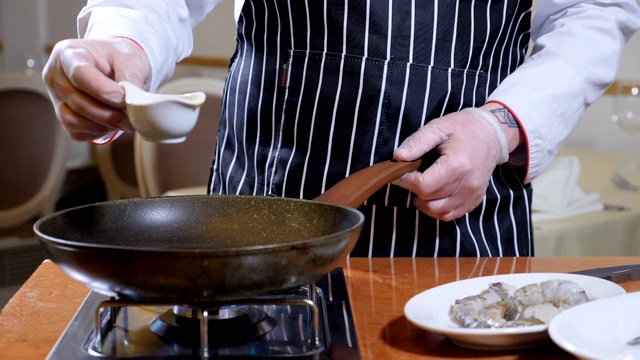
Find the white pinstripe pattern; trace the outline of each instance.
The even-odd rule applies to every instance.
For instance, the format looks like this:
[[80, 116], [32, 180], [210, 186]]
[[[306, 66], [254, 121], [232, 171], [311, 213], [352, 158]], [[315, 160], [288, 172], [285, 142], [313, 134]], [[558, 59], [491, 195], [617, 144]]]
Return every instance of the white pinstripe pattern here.
[[[498, 195], [497, 199], [497, 203], [495, 207], [493, 219], [494, 225], [496, 232], [497, 239], [496, 240], [500, 247], [500, 255], [502, 252], [502, 242], [501, 235], [499, 230], [498, 215], [498, 211], [501, 200], [501, 199]], [[491, 187], [496, 194], [498, 194], [498, 190], [497, 189], [494, 181], [491, 177], [490, 182]]]
[[[266, 61], [263, 61], [262, 68], [261, 77], [260, 94], [258, 102], [258, 111], [256, 124], [257, 128], [256, 137], [256, 143], [259, 143], [259, 134], [261, 134], [262, 114], [262, 102], [265, 86], [266, 77], [265, 79], [266, 69]], [[263, 192], [259, 193], [257, 188], [258, 184], [257, 181], [257, 177], [256, 177], [253, 196], [260, 194], [265, 195], [267, 192], [266, 185], [266, 181], [262, 191]], [[254, 164], [255, 174], [257, 174], [259, 170], [258, 157], [258, 146], [255, 150]], [[266, 26], [266, 21], [268, 17], [268, 11], [265, 5], [265, 25], [263, 41], [266, 45], [268, 32]], [[266, 57], [267, 53], [267, 47], [264, 45], [263, 56]], [[264, 3], [266, 4], [266, 0]]]
[[[244, 151], [243, 150], [244, 158], [244, 170], [238, 187], [238, 191], [243, 185], [247, 175], [248, 157], [248, 153], [246, 137], [246, 130], [248, 125], [247, 118], [247, 114], [249, 105], [249, 101], [251, 89], [250, 83], [247, 83], [246, 90], [248, 96], [246, 96], [245, 101], [243, 121], [244, 122], [243, 131], [243, 139], [242, 143]], [[251, 55], [249, 78], [253, 77], [252, 76], [255, 57], [255, 53], [252, 48]], [[252, 31], [252, 41], [255, 41], [255, 27]], [[251, 5], [253, 18], [255, 16], [255, 9], [253, 5]], [[238, 103], [236, 100], [236, 104]], [[243, 61], [244, 64], [244, 58]]]
[[[529, 10], [525, 12], [518, 18], [518, 21], [515, 27], [517, 29], [520, 25], [523, 20], [526, 16], [531, 16], [531, 10]], [[512, 71], [511, 65], [513, 64], [512, 59], [512, 52], [509, 52], [510, 56], [509, 61], [509, 65], [508, 72], [511, 73]], [[511, 42], [509, 48], [513, 49], [515, 39], [517, 38], [513, 37], [512, 36]], [[520, 63], [520, 57], [521, 53], [517, 51], [517, 63]], [[525, 34], [521, 34], [517, 39], [517, 43], [521, 42], [522, 37]]]
[[[460, 255], [461, 245], [460, 230], [457, 224], [457, 220], [454, 220], [456, 233], [456, 257], [459, 257]], [[476, 244], [476, 250], [477, 248], [477, 244], [474, 243], [475, 246]]]
[[412, 257], [415, 258], [416, 256], [417, 251], [418, 247], [419, 231], [419, 210], [415, 209], [415, 218], [414, 223], [415, 221], [414, 232], [414, 242], [413, 246]]
[[337, 92], [334, 102], [333, 112], [331, 122], [331, 129], [328, 141], [327, 155], [323, 177], [322, 187], [321, 188], [323, 193], [326, 189], [326, 185], [327, 177], [330, 166], [332, 143], [333, 145], [333, 136], [334, 132], [339, 101], [342, 88], [345, 55], [347, 51], [346, 46], [347, 27], [348, 9], [348, 0], [344, 0], [344, 8], [345, 6], [343, 25], [343, 49], [340, 62], [340, 71], [338, 79]]
[[[237, 117], [238, 113], [237, 109], [238, 107], [238, 101], [235, 101], [234, 103], [233, 122], [232, 120], [233, 127], [231, 136], [237, 139], [237, 127], [238, 121]], [[236, 162], [237, 154], [238, 156], [237, 148], [234, 148], [234, 151], [230, 167], [231, 170], [227, 176], [226, 182], [228, 188], [229, 184], [229, 179], [231, 175]], [[240, 83], [241, 77], [238, 77], [236, 87], [236, 91], [235, 98], [238, 99], [239, 92], [240, 88]], [[239, 72], [243, 72], [244, 65], [246, 57], [243, 54]]]
[[[478, 241], [477, 241], [475, 236], [473, 235], [474, 233], [471, 229], [469, 222], [469, 217], [466, 213], [465, 217], [467, 228], [471, 237], [472, 237], [475, 244], [476, 244], [476, 248], [478, 248]], [[482, 235], [482, 240], [485, 247], [489, 256], [492, 256], [492, 254], [489, 246], [486, 239], [485, 235], [481, 229], [480, 235]], [[484, 202], [480, 204], [484, 207]], [[480, 252], [478, 252], [478, 256], [481, 256]], [[480, 223], [481, 228], [482, 227], [482, 223]]]
[[[505, 0], [503, 7], [503, 13], [502, 22], [498, 36], [499, 39], [502, 35], [503, 30], [506, 17], [507, 3]], [[499, 43], [495, 42], [491, 52], [489, 67], [490, 68], [491, 68], [493, 64], [494, 56], [497, 44]], [[491, 78], [491, 73], [487, 73], [487, 83], [490, 83], [492, 79]], [[490, 96], [489, 95], [489, 87], [487, 87], [486, 92], [486, 97]]]
[[[463, 216], [466, 227], [472, 239], [472, 241], [476, 250], [477, 257], [481, 257], [481, 254], [478, 242], [475, 237], [473, 232], [471, 229], [469, 222], [469, 217], [468, 213]], [[457, 220], [456, 222], [456, 227], [458, 227]], [[489, 252], [489, 256], [491, 256], [490, 250]], [[489, 249], [487, 244], [487, 246], [486, 245], [488, 251]], [[458, 232], [460, 232], [459, 229]]]
[[[277, 29], [277, 52], [276, 63], [274, 71], [274, 85], [273, 92], [276, 93], [279, 85], [278, 79], [280, 67], [280, 50], [281, 20], [279, 11], [277, 5], [276, 7]], [[274, 121], [271, 122], [272, 126], [271, 132], [272, 136], [270, 146], [269, 155], [268, 159], [272, 159], [272, 153], [274, 150], [274, 145], [276, 141], [275, 137], [276, 131], [275, 127], [276, 121], [274, 120], [280, 118], [276, 111], [277, 107], [277, 101], [274, 97], [272, 107], [272, 117], [271, 117]], [[273, 181], [273, 176], [274, 172], [272, 170], [272, 175], [269, 182], [269, 186], [268, 190], [265, 190], [265, 194], [276, 195], [271, 193]], [[267, 178], [269, 166], [265, 166], [265, 178]], [[266, 6], [266, 0], [265, 1], [265, 8]], [[275, 167], [275, 161], [274, 164]], [[265, 184], [266, 187], [266, 181]]]
[[[489, 33], [490, 27], [490, 14], [491, 2], [489, 2], [487, 6], [486, 15], [487, 23], [486, 30], [486, 34], [484, 43], [479, 59], [478, 70], [482, 68], [485, 51], [488, 45], [490, 32]], [[474, 87], [478, 87], [479, 83], [479, 79], [480, 73], [478, 72], [475, 77], [475, 82]], [[474, 102], [475, 100], [475, 92], [474, 94]]]
[[[332, 69], [332, 80], [328, 80], [325, 66], [329, 64], [326, 56], [319, 58], [318, 72], [313, 74], [317, 82], [312, 85], [318, 88], [315, 92], [315, 102], [310, 98], [314, 97], [307, 90], [307, 70], [309, 63], [309, 55], [312, 48], [310, 37], [325, 36], [316, 39], [323, 42], [325, 55], [329, 48], [329, 39], [327, 18], [327, 2], [331, 3], [334, 12], [340, 4], [336, 1], [326, 1], [322, 2], [324, 29], [324, 34], [321, 34], [321, 27], [319, 22], [313, 24], [318, 25], [314, 33], [308, 30], [306, 48], [302, 45], [303, 41], [299, 41], [300, 45], [294, 42], [297, 36], [293, 32], [289, 33], [281, 31], [287, 28], [287, 21], [289, 29], [300, 29], [300, 24], [306, 20], [307, 29], [312, 29], [309, 4], [313, 0], [305, 0], [306, 19], [300, 16], [292, 16], [293, 8], [300, 9], [299, 3], [288, 0], [284, 2], [269, 0], [262, 0], [264, 7], [263, 13], [256, 14], [253, 0], [247, 0], [251, 7], [246, 6], [243, 10], [251, 9], [254, 17], [264, 15], [263, 43], [264, 48], [261, 61], [255, 47], [249, 48], [240, 43], [236, 59], [229, 70], [230, 78], [235, 79], [234, 94], [225, 93], [225, 98], [230, 95], [235, 96], [234, 101], [225, 102], [226, 115], [223, 119], [227, 125], [219, 137], [221, 146], [216, 146], [216, 153], [221, 149], [232, 149], [233, 152], [227, 151], [224, 165], [228, 170], [222, 173], [217, 172], [220, 166], [218, 162], [214, 163], [212, 182], [216, 182], [217, 176], [226, 175], [223, 186], [214, 189], [219, 193], [231, 192], [242, 193], [244, 183], [249, 181], [251, 170], [255, 174], [261, 171], [263, 175], [251, 175], [255, 195], [261, 193], [258, 189], [258, 184], [264, 185], [263, 194], [282, 196], [289, 187], [299, 188], [300, 197], [305, 197], [305, 188], [311, 175], [311, 165], [315, 166], [319, 158], [314, 158], [314, 164], [310, 163], [311, 149], [319, 146], [325, 148], [323, 157], [324, 165], [321, 169], [322, 176], [312, 175], [320, 180], [322, 192], [329, 185], [330, 171], [333, 165], [332, 151], [338, 144], [334, 138], [334, 132], [342, 106], [340, 102], [344, 95], [343, 87], [347, 80], [343, 76], [345, 69], [346, 56], [350, 56], [350, 50], [347, 46], [347, 36], [352, 37], [355, 28], [350, 23], [349, 4], [349, 0], [343, 0], [343, 12], [335, 12], [342, 17], [342, 53], [337, 55], [335, 64], [339, 64], [339, 70]], [[429, 71], [425, 71], [427, 79], [425, 86], [419, 95], [424, 91], [424, 102], [422, 106], [422, 124], [429, 120], [426, 115], [440, 112], [441, 117], [447, 111], [451, 111], [453, 106], [460, 108], [469, 102], [476, 103], [476, 91], [471, 90], [466, 93], [467, 84], [472, 82], [471, 77], [467, 80], [468, 72], [475, 72], [475, 85], [468, 89], [477, 89], [481, 86], [480, 72], [486, 73], [486, 82], [493, 84], [500, 81], [506, 72], [501, 70], [502, 66], [509, 67], [509, 73], [514, 64], [519, 63], [523, 51], [514, 51], [513, 43], [519, 44], [523, 39], [523, 34], [513, 36], [499, 48], [496, 39], [490, 41], [490, 28], [494, 37], [497, 33], [499, 38], [516, 33], [516, 29], [520, 29], [520, 25], [530, 11], [518, 14], [517, 20], [513, 16], [507, 17], [507, 2], [503, 2], [502, 17], [498, 16], [497, 11], [490, 13], [491, 1], [486, 6], [487, 10], [486, 19], [486, 34], [480, 56], [474, 56], [475, 49], [478, 45], [474, 38], [476, 34], [475, 24], [477, 8], [480, 3], [473, 0], [469, 3], [462, 4], [456, 1], [455, 10], [449, 9], [436, 0], [432, 4], [434, 13], [432, 24], [433, 29], [431, 33], [426, 32], [431, 39], [431, 52], [426, 52], [426, 56], [430, 57], [431, 63], [427, 64]], [[428, 44], [428, 38], [423, 38], [421, 44], [416, 43], [416, 0], [410, 2], [411, 12], [410, 19], [402, 19], [410, 24], [410, 39], [406, 56], [408, 60], [403, 59], [404, 81], [399, 77], [397, 71], [392, 79], [390, 72], [391, 61], [394, 61], [393, 66], [398, 69], [392, 50], [396, 34], [391, 33], [394, 28], [393, 20], [394, 6], [402, 6], [402, 3], [394, 4], [393, 0], [388, 0], [387, 31], [385, 45], [384, 40], [380, 41], [380, 46], [386, 46], [386, 58], [382, 59], [379, 81], [379, 91], [377, 109], [371, 139], [371, 150], [367, 155], [372, 165], [376, 160], [374, 155], [378, 146], [377, 142], [382, 119], [395, 121], [397, 116], [398, 124], [393, 124], [391, 128], [394, 139], [393, 143], [396, 148], [402, 140], [402, 124], [406, 115], [406, 108], [410, 91], [414, 91], [416, 83], [410, 84], [413, 78], [414, 46], [421, 46], [424, 51], [425, 44], [424, 39]], [[440, 221], [434, 221], [435, 229], [434, 256], [438, 255], [440, 248], [440, 231], [455, 232], [456, 255], [460, 254], [462, 237], [473, 242], [476, 249], [477, 257], [481, 255], [480, 247], [490, 255], [494, 252], [495, 247], [490, 247], [488, 240], [498, 238], [498, 255], [502, 255], [503, 250], [500, 239], [500, 226], [496, 217], [494, 221], [495, 233], [491, 231], [490, 227], [485, 227], [482, 220], [486, 215], [487, 205], [485, 196], [478, 211], [480, 221], [471, 225], [469, 215], [465, 216], [466, 227], [458, 221], [441, 226]], [[353, 152], [357, 142], [356, 134], [362, 101], [362, 93], [366, 91], [365, 74], [367, 67], [366, 59], [369, 55], [370, 14], [371, 6], [369, 0], [366, 3], [366, 20], [363, 27], [364, 55], [362, 56], [365, 61], [359, 62], [360, 72], [359, 77], [350, 78], [351, 83], [358, 79], [357, 85], [358, 91], [355, 99], [355, 115], [348, 115], [354, 119], [350, 130], [349, 154]], [[293, 49], [298, 51], [302, 50], [301, 54], [304, 58], [290, 58], [290, 67], [296, 67], [303, 74], [302, 79], [294, 94], [289, 93], [289, 84], [290, 78], [286, 77], [286, 86], [279, 90], [279, 70], [282, 65], [281, 60], [289, 46]], [[382, 214], [392, 220], [393, 228], [390, 234], [390, 253], [393, 257], [397, 251], [397, 236], [400, 224], [405, 227], [407, 222], [403, 219], [399, 218], [400, 214], [396, 208], [392, 209], [388, 213], [372, 204], [371, 217], [373, 221], [370, 228], [369, 256], [373, 254], [375, 233], [375, 219], [377, 214]], [[436, 63], [436, 52], [443, 52], [442, 46], [450, 46], [449, 61], [449, 67], [445, 75], [446, 87], [442, 88], [443, 83], [440, 84], [440, 99], [437, 107], [430, 109], [432, 88], [432, 69], [439, 71], [446, 67], [440, 55], [440, 63]], [[464, 10], [471, 13], [470, 22], [463, 27], [457, 20], [449, 23], [453, 26], [447, 28], [449, 37], [446, 42], [439, 43], [444, 37], [438, 33], [439, 11], [454, 11], [456, 20], [459, 12]], [[281, 110], [279, 105], [282, 100], [270, 95], [271, 91], [275, 92], [282, 91], [285, 103], [290, 96], [296, 99], [308, 98], [307, 106], [313, 104], [310, 119], [306, 114], [304, 119], [300, 119], [305, 106], [301, 101], [297, 103], [291, 119], [285, 119], [285, 113]], [[416, 220], [409, 222], [413, 228], [413, 244], [407, 249], [414, 257], [420, 250], [418, 232], [425, 228], [420, 223], [424, 219], [418, 216], [419, 212], [415, 210]], [[394, 119], [388, 119], [383, 106], [385, 91], [392, 91], [396, 94], [395, 103], [398, 107], [398, 112], [393, 113]], [[315, 116], [318, 111], [318, 105], [326, 108], [331, 120], [324, 126], [329, 129], [326, 133], [316, 132], [316, 123], [322, 120]], [[250, 133], [255, 135], [255, 144], [261, 144], [262, 149], [268, 149], [268, 154], [258, 152], [258, 146], [256, 146], [252, 157], [248, 154], [252, 150], [247, 146], [248, 128], [258, 129]], [[293, 139], [293, 146], [287, 144], [286, 151], [282, 151], [282, 141], [285, 135], [285, 121], [290, 122], [291, 132], [296, 135]], [[324, 98], [321, 105], [319, 99], [325, 92], [325, 81], [327, 89], [332, 88], [336, 89], [331, 95], [330, 99]], [[300, 168], [293, 170], [292, 166], [295, 153], [299, 157], [303, 157]], [[393, 189], [388, 186], [383, 200], [385, 204], [392, 205], [390, 198]], [[352, 170], [352, 156], [345, 157], [347, 164], [344, 174], [349, 175]], [[517, 234], [517, 228], [512, 208], [509, 216], [513, 231]], [[298, 124], [303, 121], [310, 131], [303, 134], [299, 132]], [[294, 181], [295, 185], [289, 185], [289, 177], [293, 174], [302, 178]], [[463, 40], [464, 47], [455, 48], [459, 37], [468, 39]], [[462, 93], [460, 93], [460, 82], [454, 83], [452, 68], [456, 71], [456, 81], [462, 81]], [[510, 189], [508, 197], [512, 207], [514, 202], [514, 193]], [[490, 207], [497, 209], [501, 201], [499, 196]], [[251, 42], [255, 43], [256, 26], [251, 32]], [[411, 199], [410, 195], [403, 201], [407, 207], [411, 205]], [[498, 193], [496, 186], [492, 178], [490, 189]], [[268, 56], [275, 55], [275, 64], [266, 60]], [[258, 110], [253, 113], [254, 119], [249, 122], [248, 116], [253, 109]], [[486, 72], [486, 68], [494, 69], [494, 64], [498, 70], [495, 74], [491, 72]], [[257, 99], [257, 106], [249, 103], [250, 98]], [[263, 132], [260, 126], [267, 126], [271, 124], [271, 131], [265, 127]], [[248, 14], [241, 14], [241, 19], [247, 20]], [[266, 158], [268, 162], [266, 168], [261, 162]], [[259, 94], [255, 83], [260, 80]], [[319, 10], [320, 3], [314, 3], [315, 9]], [[327, 104], [328, 100], [333, 103], [332, 110]], [[280, 120], [268, 122], [267, 117]], [[487, 85], [486, 89], [487, 95], [492, 87]], [[519, 254], [519, 248], [516, 243], [515, 250]], [[320, 48], [313, 48], [313, 52], [318, 52]], [[262, 73], [258, 70], [262, 61]], [[262, 104], [263, 97], [269, 103]], [[239, 145], [227, 147], [227, 143]], [[275, 18], [268, 22], [269, 27], [266, 20], [271, 17]], [[489, 51], [491, 41], [495, 44]], [[268, 55], [267, 46], [272, 47]], [[263, 177], [270, 180], [260, 182]], [[232, 182], [231, 174], [236, 171]], [[472, 66], [471, 58], [476, 58]], [[253, 170], [248, 168], [252, 162]], [[335, 23], [337, 16], [333, 20], [332, 27]], [[267, 39], [279, 39], [274, 42]], [[480, 240], [485, 246], [479, 246]], [[511, 57], [518, 57], [515, 62]], [[463, 69], [463, 76], [458, 72]], [[485, 60], [489, 65], [484, 67]], [[334, 47], [331, 51], [339, 51]], [[281, 185], [277, 185], [277, 181], [281, 181]], [[247, 81], [253, 78], [257, 81]], [[528, 246], [531, 250], [531, 240]], [[331, 42], [331, 46], [338, 45]], [[466, 58], [462, 54], [469, 54]], [[227, 87], [233, 84], [228, 82]], [[336, 83], [330, 84], [334, 79]], [[308, 56], [303, 56], [303, 51]], [[445, 21], [441, 24], [449, 24]], [[460, 61], [466, 61], [466, 65]], [[274, 72], [272, 66], [276, 67]]]
[[[505, 41], [503, 44], [502, 49], [500, 52], [500, 62], [501, 66], [503, 64], [502, 60], [505, 52], [506, 46], [508, 42]], [[507, 33], [511, 35], [512, 29], [513, 31], [514, 18], [512, 17], [510, 21], [509, 27]], [[497, 80], [499, 84], [500, 83], [502, 79], [501, 80], [501, 75], [499, 71]], [[511, 58], [511, 53], [509, 50], [509, 58]], [[509, 67], [511, 65], [510, 61], [509, 63]], [[521, 2], [518, 0], [518, 4]], [[513, 38], [512, 36], [512, 40], [513, 42]]]
[[[510, 188], [509, 191], [510, 194], [509, 199], [510, 204], [509, 209], [509, 216], [511, 219], [512, 226], [514, 235], [513, 240], [517, 239], [517, 235], [518, 231], [516, 224], [516, 223], [513, 212], [513, 192]], [[516, 243], [515, 246], [516, 256], [519, 256], [519, 249]], [[502, 170], [500, 170], [500, 176], [504, 178], [502, 172]]]
[[[406, 65], [405, 70], [405, 75], [403, 92], [400, 111], [399, 122], [403, 119], [405, 110], [407, 93], [411, 70], [410, 66], [413, 62], [413, 51], [414, 41], [411, 40], [409, 54], [409, 61]], [[393, 257], [395, 250], [397, 215], [397, 210], [394, 208], [393, 231], [391, 257]], [[411, 4], [411, 38], [415, 40], [415, 1], [413, 0]], [[398, 125], [394, 142], [394, 148], [397, 148], [400, 144], [400, 134], [401, 126]], [[391, 185], [389, 183], [386, 187], [385, 205], [388, 205]], [[412, 194], [408, 194], [407, 201], [409, 202]]]
[[459, 2], [455, 1], [455, 16], [456, 20], [454, 22], [453, 32], [451, 44], [452, 44], [451, 51], [451, 57], [450, 66], [451, 68], [455, 68], [455, 51], [457, 34], [457, 30], [459, 14]]
[[[235, 130], [236, 125], [237, 107], [237, 101], [234, 101], [235, 110], [233, 113], [233, 119], [232, 121], [233, 127]], [[241, 76], [238, 76], [237, 82], [236, 85], [236, 99], [237, 97], [239, 88], [239, 84]], [[238, 153], [234, 152], [233, 157], [233, 159], [231, 163], [231, 168], [233, 168], [233, 165], [235, 161], [235, 158], [237, 154]], [[240, 64], [240, 73], [242, 73], [242, 69], [244, 64], [244, 56], [242, 56], [243, 60]], [[223, 141], [223, 145], [226, 141], [229, 135], [228, 130], [225, 134], [224, 140]], [[229, 177], [228, 175], [226, 180], [225, 178], [226, 187], [228, 188]], [[240, 54], [242, 54], [246, 49], [241, 48]], [[228, 116], [227, 118], [227, 124], [229, 121]], [[229, 114], [229, 112], [226, 113]], [[229, 127], [226, 128], [229, 129]], [[235, 136], [235, 134], [232, 135]], [[228, 102], [227, 105], [228, 107]]]
[[[431, 60], [430, 64], [434, 65], [435, 61], [435, 52], [437, 30], [438, 14], [438, 8], [439, 0], [434, 0], [434, 16], [432, 41], [431, 56]], [[439, 232], [440, 226], [440, 221], [436, 219], [436, 232], [434, 254], [437, 255], [440, 244], [439, 243], [440, 239]], [[428, 103], [429, 88], [427, 92], [424, 105], [424, 109], [426, 110]], [[431, 85], [431, 77], [429, 73], [428, 87], [432, 86]], [[427, 120], [425, 115], [423, 115], [423, 125]]]
[[[533, 228], [530, 223], [531, 219], [527, 217], [528, 240], [529, 238], [528, 244], [528, 248], [529, 254], [533, 254], [534, 250], [533, 245], [533, 237], [532, 230]], [[530, 212], [528, 194], [524, 191], [524, 196], [526, 201], [524, 203], [528, 212]]]
[[[359, 81], [358, 96], [357, 94], [356, 108], [354, 116], [354, 123], [352, 129], [352, 133], [349, 150], [349, 153], [352, 154], [354, 147], [356, 135], [356, 130], [358, 122], [359, 112], [363, 89], [364, 74], [366, 62], [362, 60]], [[364, 42], [363, 57], [366, 59], [368, 56], [368, 52], [370, 11], [370, 0], [367, 0], [366, 5], [366, 16], [364, 36]], [[347, 164], [345, 177], [350, 175], [350, 171], [351, 167], [352, 157], [350, 156], [347, 161]]]
[[[480, 205], [481, 211], [479, 216], [480, 218], [479, 226], [480, 228], [480, 235], [482, 236], [482, 240], [485, 245], [487, 248], [488, 253], [491, 254], [491, 252], [488, 245], [487, 238], [487, 234], [485, 233], [483, 224], [485, 212], [486, 204], [486, 193]], [[502, 253], [501, 246], [498, 242], [499, 251], [500, 255]]]
[[376, 118], [376, 122], [375, 129], [373, 137], [373, 143], [371, 153], [370, 161], [370, 165], [373, 165], [374, 161], [374, 157], [378, 134], [380, 125], [380, 121], [382, 109], [384, 98], [384, 93], [386, 88], [386, 84], [388, 69], [390, 53], [390, 49], [392, 33], [391, 29], [392, 19], [392, 0], [389, 0], [388, 28], [387, 41], [387, 57], [384, 63], [384, 67], [382, 81], [382, 86], [379, 97], [378, 112]]
[[[474, 17], [475, 11], [475, 0], [471, 1], [471, 27], [470, 25], [471, 30], [470, 39], [471, 43], [473, 43], [475, 31], [474, 26], [475, 21]], [[473, 46], [469, 46], [468, 58], [467, 63], [465, 68], [465, 72], [470, 69], [470, 67], [473, 51]], [[464, 92], [466, 88], [466, 75], [463, 79], [462, 91]], [[463, 103], [463, 99], [461, 97], [459, 108], [460, 109], [464, 107]], [[474, 91], [473, 96], [473, 103], [477, 102], [476, 101], [476, 95]]]
[[431, 55], [431, 59], [430, 63], [431, 65], [435, 64], [435, 59], [436, 49], [435, 51], [436, 43], [437, 28], [438, 22], [438, 10], [439, 0], [435, 0], [434, 3], [433, 27], [432, 32], [432, 42]]
[[[290, 170], [293, 159], [297, 149], [297, 135], [294, 140], [294, 145], [292, 151], [292, 155], [288, 160], [283, 182], [283, 192], [286, 191], [288, 175]], [[308, 2], [309, 1], [305, 0], [305, 9], [307, 29], [307, 38], [306, 49], [310, 48], [310, 29], [309, 9]], [[309, 50], [305, 50], [307, 55], [304, 62], [303, 69], [303, 73], [301, 90], [300, 95], [302, 97], [306, 88], [306, 77], [308, 62], [308, 58]], [[302, 102], [299, 102], [296, 111], [294, 130], [294, 134], [298, 134], [298, 127], [300, 119], [300, 113]], [[290, 25], [293, 29], [293, 21], [290, 16]], [[294, 45], [293, 32], [292, 33], [292, 45]], [[295, 48], [294, 46], [291, 47]]]
[[[446, 97], [444, 102], [445, 106], [442, 107], [442, 110], [440, 115], [441, 117], [445, 115], [445, 108], [449, 101], [452, 89], [451, 76], [451, 68], [453, 68], [455, 64], [454, 58], [455, 56], [455, 51], [457, 31], [458, 17], [457, 15], [459, 10], [458, 3], [456, 1], [455, 15], [456, 13], [456, 19], [454, 22], [454, 26], [453, 37], [451, 43], [450, 67], [447, 73], [447, 90]], [[458, 239], [458, 243], [460, 238], [460, 230], [458, 227], [458, 222], [454, 220]], [[471, 238], [477, 250], [478, 246], [474, 236], [472, 236]], [[459, 245], [458, 247], [458, 255], [459, 253]]]
[[[278, 142], [276, 153], [276, 159], [280, 151], [283, 137], [284, 126], [285, 118], [283, 113], [280, 119], [279, 134], [277, 138]], [[290, 0], [287, 0], [287, 4], [289, 17], [289, 23], [291, 28], [293, 27], [293, 23], [291, 9]], [[276, 172], [276, 168], [277, 162], [274, 160], [272, 170], [272, 175], [270, 183], [273, 184], [273, 178]], [[292, 48], [295, 48], [295, 40], [294, 35], [292, 30], [290, 33], [290, 39]], [[290, 78], [287, 78], [287, 83], [285, 95], [285, 99], [288, 95], [289, 89], [289, 84]], [[285, 172], [285, 178], [283, 183], [283, 187], [287, 186], [286, 185], [286, 179], [287, 177]], [[296, 128], [298, 123], [298, 116], [296, 116]], [[291, 59], [291, 63], [288, 65], [292, 65], [294, 59]], [[306, 73], [306, 58], [304, 67]], [[276, 101], [274, 98], [274, 107]], [[287, 165], [290, 166], [290, 163]]]
[[[237, 108], [238, 102], [234, 100], [234, 105], [235, 109], [232, 114], [233, 114], [233, 119], [232, 121], [234, 132], [231, 136], [235, 137], [235, 133], [237, 117]], [[236, 99], [239, 92], [239, 87], [241, 76], [238, 76], [236, 84], [236, 91], [235, 93]], [[244, 56], [242, 56], [242, 60], [240, 63], [240, 68], [239, 70], [241, 74], [244, 64]], [[233, 164], [235, 163], [235, 159], [237, 155], [237, 152], [234, 152], [231, 164], [231, 168], [233, 168]], [[226, 142], [228, 136], [229, 136], [228, 130], [225, 134], [225, 137], [223, 143]], [[229, 176], [226, 177], [225, 182], [228, 189]], [[246, 48], [242, 48], [239, 54], [243, 54], [244, 51], [246, 51]], [[227, 123], [229, 120], [227, 117]], [[226, 128], [229, 129], [229, 127]], [[235, 65], [238, 63], [234, 64]]]
[[[387, 37], [387, 48], [386, 59], [384, 64], [384, 68], [382, 82], [382, 86], [379, 97], [378, 111], [377, 115], [376, 120], [375, 130], [373, 138], [373, 145], [371, 151], [370, 165], [374, 165], [374, 159], [375, 149], [377, 144], [378, 132], [380, 125], [383, 101], [384, 101], [384, 95], [386, 88], [387, 75], [391, 49], [392, 29], [392, 18], [393, 0], [389, 0], [388, 28]], [[375, 234], [372, 228], [371, 238], [373, 243], [373, 238]], [[388, 196], [385, 205], [385, 207], [388, 203]], [[392, 230], [395, 234], [395, 225]], [[394, 221], [395, 224], [395, 218]]]
[[[322, 87], [322, 82], [324, 71], [325, 56], [324, 55], [320, 69], [320, 83], [317, 90], [314, 105], [314, 109], [311, 122], [311, 132], [309, 136], [309, 142], [308, 149], [304, 164], [303, 173], [303, 180], [301, 185], [300, 194], [304, 196], [304, 189], [306, 176], [309, 163], [309, 156], [311, 152], [311, 148], [313, 143], [313, 131], [316, 119], [317, 109]], [[324, 23], [325, 29], [324, 46], [324, 50], [326, 54], [327, 48], [327, 33], [326, 10], [326, 1], [324, 7]]]

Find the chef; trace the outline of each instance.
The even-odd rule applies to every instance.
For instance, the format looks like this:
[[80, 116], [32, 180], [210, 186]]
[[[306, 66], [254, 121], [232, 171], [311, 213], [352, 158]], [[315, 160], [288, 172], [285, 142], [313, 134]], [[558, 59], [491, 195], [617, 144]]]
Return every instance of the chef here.
[[[586, 109], [614, 81], [624, 44], [640, 25], [640, 10], [635, 0], [588, 1], [548, 0], [533, 14], [531, 1], [337, 0], [236, 0], [237, 46], [229, 67], [217, 141], [209, 184], [209, 193], [314, 198], [343, 178], [364, 167], [392, 158], [403, 161], [422, 159], [422, 167], [380, 190], [359, 209], [367, 216], [362, 235], [350, 256], [534, 256], [531, 216], [532, 180], [545, 169]], [[176, 62], [190, 54], [193, 42], [192, 30], [220, 0], [90, 0], [78, 16], [79, 38], [57, 43], [42, 75], [59, 118], [73, 140], [90, 141], [117, 129], [132, 129], [122, 111], [124, 91], [116, 82], [127, 80], [152, 91], [172, 75]]]

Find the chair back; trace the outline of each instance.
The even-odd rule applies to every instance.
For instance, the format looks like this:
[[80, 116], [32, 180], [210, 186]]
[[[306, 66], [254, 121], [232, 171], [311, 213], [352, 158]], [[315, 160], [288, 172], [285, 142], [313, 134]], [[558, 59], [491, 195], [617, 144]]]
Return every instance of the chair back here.
[[15, 227], [52, 212], [55, 208], [66, 173], [65, 165], [69, 139], [58, 120], [41, 78], [38, 74], [10, 73], [0, 73], [0, 139], [0, 228]]
[[182, 143], [174, 144], [165, 144], [146, 141], [137, 133], [135, 139], [135, 158], [138, 186], [143, 197], [149, 197], [160, 196], [164, 194], [205, 194], [210, 172], [211, 165], [215, 151], [215, 145], [221, 111], [224, 81], [215, 78], [197, 77], [186, 77], [168, 81], [159, 87], [158, 93], [178, 94], [199, 91], [207, 93], [207, 98], [200, 111], [198, 122], [193, 130]]

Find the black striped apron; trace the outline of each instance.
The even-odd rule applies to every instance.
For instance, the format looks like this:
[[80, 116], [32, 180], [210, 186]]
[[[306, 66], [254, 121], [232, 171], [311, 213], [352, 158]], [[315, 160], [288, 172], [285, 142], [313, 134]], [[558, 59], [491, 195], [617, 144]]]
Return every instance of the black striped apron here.
[[[466, 107], [482, 105], [491, 91], [523, 62], [528, 45], [531, 1], [524, 1], [342, 0], [246, 0], [238, 21], [237, 47], [229, 69], [209, 191], [213, 194], [247, 194], [312, 199], [346, 176], [362, 168], [391, 158], [394, 150], [406, 137], [430, 120]], [[392, 185], [383, 188], [360, 208], [367, 218], [361, 237], [350, 256], [533, 256], [532, 231], [530, 217], [531, 187], [520, 182], [524, 175], [506, 164], [495, 169], [484, 200], [476, 209], [455, 221], [445, 222], [428, 217], [413, 207], [410, 192]], [[425, 167], [434, 162], [439, 154], [433, 151], [424, 156]]]

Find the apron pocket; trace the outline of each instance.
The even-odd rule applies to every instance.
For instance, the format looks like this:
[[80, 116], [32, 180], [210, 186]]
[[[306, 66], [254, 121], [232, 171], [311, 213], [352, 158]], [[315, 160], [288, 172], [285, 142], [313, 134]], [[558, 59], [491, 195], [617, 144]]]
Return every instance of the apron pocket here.
[[[373, 163], [391, 159], [394, 149], [408, 136], [432, 119], [468, 106], [479, 106], [485, 102], [486, 76], [481, 72], [446, 68], [340, 54], [292, 50], [281, 84], [286, 90], [285, 101], [280, 126], [280, 138], [273, 169], [272, 193], [290, 197], [313, 198], [346, 176]], [[367, 203], [388, 204], [404, 206], [409, 205], [408, 192], [395, 186], [389, 186], [370, 199]], [[425, 168], [437, 158], [437, 154], [427, 154], [423, 160]]]

